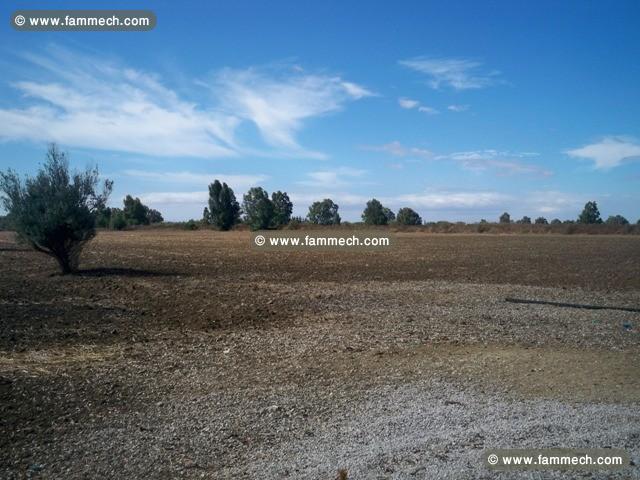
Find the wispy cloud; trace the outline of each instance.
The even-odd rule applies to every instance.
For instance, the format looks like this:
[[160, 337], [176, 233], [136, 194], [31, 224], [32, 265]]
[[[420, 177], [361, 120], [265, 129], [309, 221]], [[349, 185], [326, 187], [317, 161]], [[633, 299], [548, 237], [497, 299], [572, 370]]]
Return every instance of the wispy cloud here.
[[478, 172], [489, 170], [494, 170], [501, 176], [518, 175], [529, 175], [547, 177], [553, 175], [553, 172], [536, 164], [524, 162], [523, 159], [537, 157], [537, 153], [525, 152], [512, 152], [489, 149], [487, 150], [480, 150], [460, 152], [437, 156], [436, 159], [452, 160], [459, 163], [465, 169]]
[[425, 106], [420, 106], [419, 108], [418, 106], [418, 111], [429, 114], [430, 115], [435, 115], [439, 113], [440, 112], [436, 109], [431, 107]]
[[531, 152], [517, 152], [501, 151], [490, 149], [458, 152], [447, 154], [438, 154], [422, 148], [406, 146], [398, 141], [394, 141], [380, 146], [367, 146], [362, 148], [371, 151], [383, 152], [395, 157], [406, 158], [416, 158], [426, 160], [437, 160], [454, 162], [467, 170], [478, 172], [490, 170], [495, 171], [499, 176], [520, 175], [529, 175], [545, 177], [553, 175], [552, 171], [535, 164], [523, 161], [528, 158], [536, 158], [538, 154]]
[[434, 89], [438, 89], [444, 86], [452, 88], [456, 90], [479, 89], [498, 83], [500, 72], [493, 70], [488, 71], [481, 68], [483, 64], [477, 61], [467, 59], [455, 58], [443, 58], [415, 57], [415, 58], [399, 61], [400, 65], [404, 66], [427, 76], [427, 84]]
[[[176, 91], [165, 86], [159, 76], [129, 68], [117, 61], [98, 58], [53, 46], [41, 54], [26, 54], [22, 57], [30, 67], [29, 77], [11, 84], [22, 96], [22, 105], [12, 107], [0, 106], [0, 140], [56, 141], [67, 146], [159, 156], [178, 156], [206, 158], [234, 156], [248, 152], [267, 155], [276, 153], [319, 157], [323, 154], [310, 152], [300, 146], [295, 137], [308, 119], [341, 110], [349, 102], [373, 95], [368, 89], [337, 76], [307, 74], [302, 70], [284, 68], [271, 70], [250, 68], [243, 70], [222, 69], [207, 86], [212, 90], [215, 101], [202, 105], [186, 100]], [[257, 126], [268, 147], [242, 144], [237, 139], [238, 126], [249, 121]]]
[[311, 172], [307, 174], [308, 179], [297, 182], [298, 184], [312, 187], [329, 188], [340, 188], [352, 184], [354, 179], [360, 178], [366, 174], [367, 171], [344, 166], [331, 170], [319, 171]]
[[218, 157], [234, 155], [236, 148], [233, 132], [238, 123], [236, 117], [206, 110], [180, 99], [175, 92], [163, 86], [156, 77], [115, 64], [90, 58], [52, 47], [45, 56], [33, 55], [26, 56], [33, 66], [39, 67], [40, 73], [34, 75], [38, 80], [14, 82], [13, 86], [25, 97], [30, 105], [20, 108], [0, 108], [0, 138], [13, 140], [56, 141], [70, 146], [162, 156]]
[[450, 105], [446, 108], [449, 110], [457, 113], [466, 111], [471, 107], [468, 105], [462, 105], [452, 104], [454, 105]]
[[305, 74], [298, 71], [284, 75], [259, 69], [251, 68], [243, 70], [224, 69], [215, 77], [213, 88], [220, 99], [223, 107], [229, 112], [255, 124], [265, 141], [274, 147], [287, 149], [301, 155], [316, 157], [323, 155], [305, 150], [297, 141], [296, 136], [308, 119], [341, 110], [347, 102], [374, 95], [372, 92], [361, 86], [348, 82], [337, 76]]
[[400, 195], [394, 199], [389, 199], [389, 203], [398, 204], [406, 204], [412, 206], [432, 209], [436, 210], [449, 209], [474, 209], [498, 206], [509, 200], [510, 196], [496, 192], [454, 192], [443, 191], [439, 192], [430, 192]]
[[371, 151], [383, 152], [396, 157], [409, 157], [429, 160], [434, 158], [434, 154], [430, 151], [426, 149], [415, 147], [408, 147], [403, 145], [398, 141], [394, 141], [389, 143], [378, 146], [364, 146], [363, 149]]
[[582, 147], [570, 150], [566, 152], [570, 157], [587, 159], [594, 162], [594, 168], [602, 170], [607, 170], [616, 167], [629, 160], [636, 160], [640, 159], [640, 144], [634, 139], [628, 137], [614, 136], [608, 136], [598, 142], [586, 145]]
[[436, 109], [425, 105], [422, 105], [419, 101], [403, 97], [398, 99], [398, 103], [401, 108], [408, 109], [417, 109], [418, 111], [432, 115], [438, 114], [440, 112]]
[[200, 173], [195, 173], [187, 171], [169, 172], [157, 172], [137, 170], [126, 170], [121, 173], [129, 177], [133, 177], [148, 181], [168, 183], [174, 184], [178, 183], [182, 184], [205, 185], [211, 183], [216, 179], [226, 183], [234, 189], [244, 189], [256, 185], [269, 179], [269, 176], [260, 174], [251, 175], [239, 174], [211, 173], [212, 174]]

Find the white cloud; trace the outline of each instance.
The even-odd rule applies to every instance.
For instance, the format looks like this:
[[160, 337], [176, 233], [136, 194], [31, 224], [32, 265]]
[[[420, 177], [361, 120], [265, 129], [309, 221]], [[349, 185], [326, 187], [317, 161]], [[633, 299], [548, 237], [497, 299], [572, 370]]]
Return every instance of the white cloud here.
[[476, 89], [485, 88], [498, 82], [499, 71], [483, 71], [481, 62], [466, 59], [450, 58], [441, 58], [415, 57], [417, 58], [399, 61], [401, 65], [426, 75], [428, 78], [428, 85], [434, 89], [438, 89], [443, 86], [447, 86], [457, 90]]
[[[24, 97], [24, 107], [0, 107], [0, 140], [55, 141], [67, 146], [133, 153], [153, 156], [226, 157], [249, 153], [259, 155], [303, 155], [319, 157], [324, 155], [307, 151], [299, 145], [295, 137], [308, 119], [341, 110], [347, 102], [375, 95], [365, 88], [336, 76], [306, 74], [302, 71], [289, 69], [270, 72], [253, 69], [239, 70], [223, 69], [207, 87], [211, 88], [218, 103], [199, 105], [183, 98], [175, 91], [163, 85], [158, 76], [128, 68], [116, 62], [79, 54], [57, 47], [51, 47], [42, 55], [27, 54], [23, 56], [33, 69], [30, 80], [16, 81], [11, 85]], [[238, 127], [244, 122], [252, 122], [257, 126], [262, 136], [271, 147], [271, 151], [240, 144], [236, 138]]]
[[187, 205], [198, 204], [204, 206], [208, 200], [208, 191], [202, 190], [203, 191], [181, 192], [150, 192], [139, 195], [139, 197], [143, 203], [148, 204], [152, 206], [157, 205]]
[[234, 130], [239, 122], [235, 117], [201, 109], [196, 105], [179, 99], [175, 92], [164, 87], [155, 77], [110, 63], [79, 56], [60, 49], [53, 49], [46, 58], [29, 54], [28, 59], [42, 69], [37, 81], [22, 81], [12, 84], [32, 105], [21, 108], [0, 108], [0, 138], [9, 140], [56, 141], [65, 145], [159, 156], [217, 157], [234, 155], [235, 149]]
[[343, 187], [352, 183], [352, 179], [361, 177], [365, 175], [367, 171], [348, 167], [339, 167], [333, 170], [317, 171], [308, 173], [309, 180], [304, 180], [296, 183], [303, 185], [314, 187], [334, 188]]
[[366, 150], [384, 152], [396, 157], [410, 157], [419, 158], [427, 160], [434, 158], [434, 154], [430, 150], [414, 147], [407, 147], [403, 145], [398, 141], [394, 141], [380, 146], [370, 146], [362, 147]]
[[409, 194], [401, 195], [393, 199], [388, 199], [388, 203], [396, 205], [402, 204], [406, 204], [410, 206], [427, 208], [435, 210], [452, 209], [474, 209], [498, 206], [509, 200], [509, 196], [496, 192], [425, 192], [427, 193]]
[[436, 109], [428, 106], [422, 105], [419, 101], [403, 97], [397, 99], [400, 106], [405, 109], [413, 109], [417, 108], [421, 112], [426, 113], [432, 115], [437, 114], [440, 112]]
[[583, 146], [566, 152], [571, 157], [588, 159], [594, 161], [594, 168], [603, 170], [607, 170], [621, 165], [625, 161], [640, 158], [640, 144], [633, 139], [624, 137], [609, 136], [604, 138], [599, 142]]
[[438, 110], [431, 107], [425, 106], [421, 106], [417, 109], [421, 112], [426, 113], [430, 115], [434, 115], [439, 113], [439, 111]]
[[345, 82], [339, 77], [296, 73], [292, 76], [282, 77], [271, 76], [257, 69], [236, 70], [224, 69], [215, 77], [214, 88], [226, 110], [243, 119], [253, 122], [259, 130], [264, 140], [272, 146], [292, 150], [302, 155], [317, 157], [322, 155], [315, 152], [308, 152], [299, 145], [295, 137], [307, 119], [341, 110], [347, 102], [375, 95], [365, 88], [350, 82]]
[[167, 172], [156, 172], [136, 170], [126, 170], [122, 173], [127, 176], [158, 182], [207, 185], [217, 179], [228, 184], [231, 187], [235, 189], [244, 189], [256, 185], [269, 179], [267, 175], [256, 174], [256, 175], [213, 173], [209, 174], [188, 172], [189, 171]]
[[402, 97], [398, 99], [398, 102], [401, 107], [405, 109], [412, 109], [418, 107], [420, 104], [420, 102], [416, 100], [411, 99]]
[[447, 106], [447, 109], [454, 112], [463, 112], [468, 110], [470, 106], [468, 105], [460, 105], [455, 104]]
[[530, 163], [523, 162], [522, 158], [536, 157], [538, 154], [527, 152], [512, 152], [489, 149], [487, 150], [481, 150], [458, 152], [446, 155], [441, 155], [436, 158], [439, 159], [452, 160], [457, 162], [465, 169], [478, 172], [489, 170], [495, 170], [499, 176], [506, 176], [519, 174], [546, 177], [553, 175], [553, 172], [538, 165]]

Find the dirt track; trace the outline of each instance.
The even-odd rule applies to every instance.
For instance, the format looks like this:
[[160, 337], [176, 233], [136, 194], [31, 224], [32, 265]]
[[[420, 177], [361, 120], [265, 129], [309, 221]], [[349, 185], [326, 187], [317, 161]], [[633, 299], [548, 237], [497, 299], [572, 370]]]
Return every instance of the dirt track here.
[[[15, 244], [10, 234], [0, 232], [0, 403], [2, 422], [0, 477], [19, 478], [28, 475], [50, 478], [181, 476], [189, 478], [333, 478], [338, 468], [348, 468], [352, 478], [493, 478], [480, 462], [482, 448], [534, 446], [619, 446], [632, 452], [637, 463], [640, 459], [640, 341], [640, 313], [578, 310], [539, 305], [516, 305], [503, 302], [507, 296], [640, 307], [640, 238], [636, 236], [452, 235], [400, 234], [396, 246], [387, 253], [277, 253], [251, 250], [248, 233], [153, 231], [101, 233], [87, 249], [79, 276], [57, 277], [54, 262]], [[638, 476], [637, 468], [624, 474]]]

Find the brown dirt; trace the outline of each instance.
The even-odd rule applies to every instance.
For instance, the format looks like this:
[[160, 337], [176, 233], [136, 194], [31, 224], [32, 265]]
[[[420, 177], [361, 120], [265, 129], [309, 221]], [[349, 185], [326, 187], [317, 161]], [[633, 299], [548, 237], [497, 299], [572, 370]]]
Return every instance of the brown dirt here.
[[[353, 402], [369, 389], [432, 378], [513, 398], [632, 404], [640, 402], [640, 315], [627, 312], [574, 310], [555, 307], [505, 304], [504, 297], [511, 296], [640, 307], [640, 236], [530, 236], [398, 234], [398, 242], [389, 252], [316, 252], [288, 253], [260, 252], [250, 248], [248, 232], [157, 231], [103, 232], [85, 249], [80, 276], [58, 276], [53, 261], [16, 244], [11, 233], [0, 232], [0, 428], [7, 433], [0, 440], [0, 476], [17, 479], [44, 456], [49, 465], [42, 475], [80, 477], [88, 474], [55, 445], [108, 427], [150, 431], [159, 409], [175, 423], [196, 421], [181, 415], [177, 406], [208, 400], [229, 411], [224, 435], [207, 445], [215, 459], [205, 472], [222, 479], [227, 468], [277, 440], [258, 420], [249, 427], [248, 421], [260, 412], [235, 411], [233, 406], [252, 401], [268, 406], [271, 398], [292, 388], [301, 393], [300, 408], [319, 419], [330, 412], [329, 392]], [[190, 439], [173, 439], [170, 448], [160, 457], [154, 474], [203, 473], [189, 466]], [[252, 439], [238, 451], [233, 445]]]

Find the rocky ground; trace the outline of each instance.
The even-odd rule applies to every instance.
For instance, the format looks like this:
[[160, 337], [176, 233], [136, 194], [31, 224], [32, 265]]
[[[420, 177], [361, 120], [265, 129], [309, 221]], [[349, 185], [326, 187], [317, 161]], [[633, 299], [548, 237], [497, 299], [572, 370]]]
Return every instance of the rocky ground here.
[[[611, 447], [629, 450], [636, 465], [640, 460], [640, 313], [507, 303], [507, 297], [640, 308], [640, 238], [635, 236], [457, 235], [401, 234], [389, 252], [262, 252], [251, 249], [249, 233], [152, 231], [103, 232], [87, 247], [80, 276], [56, 276], [54, 262], [15, 243], [12, 233], [0, 233], [0, 478], [286, 478], [335, 479], [338, 469], [346, 469], [350, 478], [514, 478], [514, 474], [495, 474], [484, 467], [482, 454], [486, 448]], [[568, 478], [615, 478], [613, 473], [574, 472]], [[567, 478], [552, 472], [535, 472], [518, 478]], [[618, 478], [640, 478], [637, 465], [618, 473]]]

